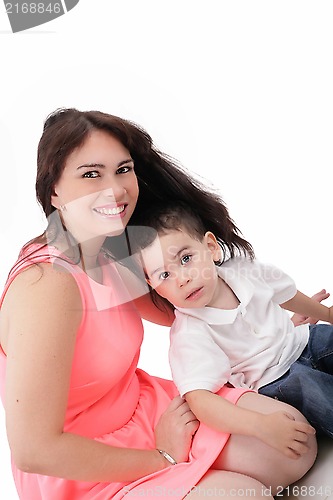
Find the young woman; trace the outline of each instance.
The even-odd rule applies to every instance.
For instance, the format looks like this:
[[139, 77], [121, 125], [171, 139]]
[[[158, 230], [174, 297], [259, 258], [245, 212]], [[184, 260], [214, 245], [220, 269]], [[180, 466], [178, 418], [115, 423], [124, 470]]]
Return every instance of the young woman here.
[[[0, 387], [6, 413], [7, 431], [13, 459], [13, 472], [20, 499], [83, 499], [106, 500], [112, 498], [149, 496], [153, 498], [171, 496], [175, 499], [206, 496], [213, 491], [215, 496], [242, 498], [248, 488], [256, 498], [271, 498], [271, 494], [301, 477], [312, 465], [316, 452], [315, 438], [311, 435], [306, 446], [300, 444], [298, 452], [293, 458], [288, 458], [253, 437], [216, 432], [199, 423], [171, 382], [152, 377], [136, 367], [143, 334], [141, 316], [162, 324], [171, 324], [174, 310], [156, 308], [129, 267], [130, 231], [125, 227], [152, 203], [165, 198], [196, 202], [203, 219], [215, 218], [217, 224], [226, 226], [225, 242], [232, 253], [240, 249], [252, 253], [251, 245], [241, 238], [222, 201], [194, 180], [167, 157], [155, 150], [148, 134], [133, 123], [99, 112], [80, 112], [74, 109], [57, 110], [46, 121], [38, 150], [36, 192], [48, 220], [46, 232], [25, 245], [9, 275], [1, 301], [0, 332]], [[232, 403], [269, 414], [285, 407], [278, 402], [243, 390], [224, 387], [220, 393]], [[306, 421], [294, 408], [287, 409], [298, 420]]]

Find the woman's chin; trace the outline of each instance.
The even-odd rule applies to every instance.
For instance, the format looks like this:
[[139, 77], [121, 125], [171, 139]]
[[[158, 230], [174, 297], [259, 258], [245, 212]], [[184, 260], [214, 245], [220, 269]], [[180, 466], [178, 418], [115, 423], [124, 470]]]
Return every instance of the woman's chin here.
[[122, 228], [116, 229], [113, 230], [105, 234], [105, 237], [112, 237], [119, 236], [124, 233], [125, 228], [123, 226]]

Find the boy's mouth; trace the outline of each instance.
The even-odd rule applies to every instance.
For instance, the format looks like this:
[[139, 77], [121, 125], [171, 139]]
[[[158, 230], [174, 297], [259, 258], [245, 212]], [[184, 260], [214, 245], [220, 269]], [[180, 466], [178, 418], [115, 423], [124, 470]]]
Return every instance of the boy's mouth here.
[[198, 287], [189, 294], [186, 296], [185, 300], [193, 300], [197, 298], [201, 293], [201, 292], [203, 289], [203, 287]]

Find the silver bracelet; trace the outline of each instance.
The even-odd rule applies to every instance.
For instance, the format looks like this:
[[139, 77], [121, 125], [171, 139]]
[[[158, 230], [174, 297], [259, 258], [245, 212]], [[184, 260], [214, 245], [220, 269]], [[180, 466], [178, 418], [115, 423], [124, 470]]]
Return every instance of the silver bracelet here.
[[158, 452], [169, 462], [173, 465], [176, 465], [177, 463], [168, 453], [163, 450], [157, 449]]

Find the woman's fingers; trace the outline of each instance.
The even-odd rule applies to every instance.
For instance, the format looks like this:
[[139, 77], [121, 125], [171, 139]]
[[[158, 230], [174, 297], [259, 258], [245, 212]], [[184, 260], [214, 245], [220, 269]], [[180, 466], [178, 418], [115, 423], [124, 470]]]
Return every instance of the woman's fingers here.
[[176, 410], [184, 404], [184, 402], [187, 402], [179, 395], [172, 399], [167, 409], [167, 411], [174, 411]]
[[175, 424], [178, 422], [180, 425], [184, 425], [188, 424], [192, 422], [197, 423], [198, 422], [196, 417], [190, 409], [189, 405], [184, 399], [177, 395], [171, 402], [165, 412], [167, 414], [173, 419]]
[[166, 451], [178, 462], [187, 461], [193, 437], [198, 428], [199, 423], [192, 411], [190, 409], [187, 402], [179, 396], [176, 396], [170, 403], [167, 409], [161, 416], [155, 430], [156, 445], [158, 449], [162, 449]]
[[183, 426], [185, 426], [186, 431], [193, 435], [197, 430], [199, 426], [199, 421], [191, 410], [188, 404], [185, 399], [181, 398], [180, 402], [177, 396], [177, 401], [175, 401], [174, 406], [175, 406], [174, 411], [175, 415], [179, 418], [179, 423]]
[[[195, 419], [196, 419], [195, 415], [192, 412], [188, 404], [185, 399], [184, 399], [179, 396], [175, 397], [176, 401], [174, 399], [172, 402], [169, 406], [169, 410], [175, 412], [180, 417], [184, 416], [190, 418], [190, 420]], [[179, 400], [178, 398], [180, 398], [180, 402]]]

